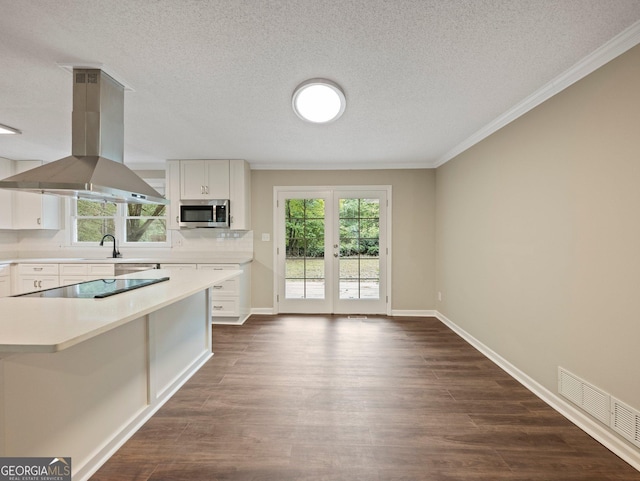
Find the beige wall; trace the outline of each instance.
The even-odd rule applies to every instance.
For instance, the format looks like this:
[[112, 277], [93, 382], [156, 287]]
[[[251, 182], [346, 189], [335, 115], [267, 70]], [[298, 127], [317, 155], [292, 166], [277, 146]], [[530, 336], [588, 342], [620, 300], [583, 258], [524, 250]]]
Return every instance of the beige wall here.
[[[252, 264], [252, 308], [273, 308], [273, 186], [384, 185], [392, 185], [392, 215], [393, 219], [392, 234], [392, 310], [430, 310], [435, 308], [435, 268], [434, 264], [435, 244], [435, 170], [431, 169], [414, 170], [325, 171], [252, 171], [252, 226], [254, 233], [254, 260]], [[271, 233], [271, 242], [260, 241], [262, 233]]]
[[557, 366], [562, 366], [640, 410], [640, 383], [638, 379], [640, 327], [640, 47], [636, 47], [444, 165], [436, 173], [437, 233], [436, 237], [437, 289], [444, 297], [437, 307], [440, 312], [553, 392], [557, 392]]

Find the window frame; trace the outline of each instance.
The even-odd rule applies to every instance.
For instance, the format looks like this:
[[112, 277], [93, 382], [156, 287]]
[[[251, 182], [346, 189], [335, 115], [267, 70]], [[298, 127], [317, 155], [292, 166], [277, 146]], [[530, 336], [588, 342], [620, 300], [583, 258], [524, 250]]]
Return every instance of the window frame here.
[[[128, 203], [115, 203], [116, 209], [115, 215], [113, 216], [115, 232], [113, 234], [118, 241], [118, 247], [137, 248], [164, 247], [171, 247], [171, 239], [168, 219], [169, 215], [169, 206], [167, 205], [163, 216], [129, 216], [127, 207]], [[166, 232], [165, 241], [160, 242], [138, 241], [133, 242], [127, 241], [127, 231], [126, 233], [127, 221], [130, 218], [143, 218], [164, 219]], [[111, 216], [95, 216], [97, 217], [83, 216], [79, 217], [77, 210], [77, 199], [72, 197], [70, 206], [71, 212], [70, 240], [71, 246], [78, 247], [91, 247], [96, 245], [100, 241], [78, 241], [78, 219], [92, 219], [102, 218], [111, 219]], [[165, 186], [164, 182], [159, 179], [147, 179], [146, 181], [162, 194]]]

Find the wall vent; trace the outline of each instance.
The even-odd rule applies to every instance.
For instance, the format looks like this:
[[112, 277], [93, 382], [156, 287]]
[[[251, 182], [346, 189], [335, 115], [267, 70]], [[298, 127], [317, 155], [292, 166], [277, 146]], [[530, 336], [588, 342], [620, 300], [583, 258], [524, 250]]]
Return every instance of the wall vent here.
[[588, 413], [600, 421], [608, 426], [610, 425], [610, 396], [606, 393], [560, 367], [559, 366], [558, 381], [558, 387], [559, 393], [580, 407]]
[[640, 412], [637, 411], [618, 400], [612, 397], [611, 402], [611, 427], [617, 432], [637, 446], [640, 447]]

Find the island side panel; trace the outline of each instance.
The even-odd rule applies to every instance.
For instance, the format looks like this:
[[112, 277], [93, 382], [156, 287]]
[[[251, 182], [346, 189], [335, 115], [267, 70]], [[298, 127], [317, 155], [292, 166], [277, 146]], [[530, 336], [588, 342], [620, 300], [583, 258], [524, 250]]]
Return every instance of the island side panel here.
[[146, 318], [140, 318], [94, 338], [57, 353], [44, 353], [17, 354], [3, 359], [5, 412], [10, 414], [5, 417], [5, 456], [51, 456], [63, 452], [72, 457], [74, 472], [86, 464], [99, 449], [131, 423], [148, 406], [147, 379], [147, 337]]
[[150, 400], [152, 404], [169, 395], [199, 368], [201, 364], [211, 357], [211, 329], [208, 310], [210, 289], [207, 289], [166, 307], [149, 315], [150, 353], [151, 376], [150, 381]]

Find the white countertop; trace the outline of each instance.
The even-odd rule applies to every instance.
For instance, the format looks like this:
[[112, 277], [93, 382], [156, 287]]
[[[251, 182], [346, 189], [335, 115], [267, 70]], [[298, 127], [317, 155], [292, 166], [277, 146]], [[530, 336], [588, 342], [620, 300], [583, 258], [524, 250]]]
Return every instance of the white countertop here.
[[139, 263], [182, 264], [244, 264], [252, 261], [252, 257], [250, 254], [244, 255], [240, 254], [222, 255], [218, 254], [214, 255], [205, 255], [191, 256], [159, 257], [142, 257], [130, 258], [124, 257], [114, 258], [110, 257], [84, 258], [47, 257], [37, 258], [22, 258], [0, 259], [0, 264], [35, 263], [57, 263], [61, 264], [65, 263], [104, 264]]
[[224, 280], [241, 275], [241, 270], [226, 270], [220, 271], [206, 270], [186, 271], [164, 270], [160, 269], [131, 274], [121, 277], [136, 278], [155, 278], [169, 276], [170, 280], [101, 299], [36, 298], [32, 297], [14, 297], [0, 298], [0, 354], [15, 352], [56, 352], [70, 347], [208, 288]]

